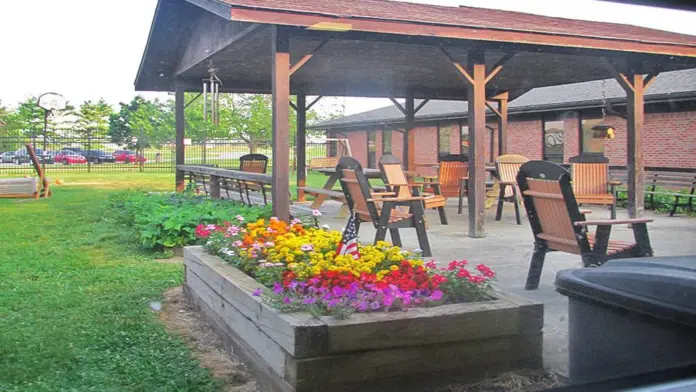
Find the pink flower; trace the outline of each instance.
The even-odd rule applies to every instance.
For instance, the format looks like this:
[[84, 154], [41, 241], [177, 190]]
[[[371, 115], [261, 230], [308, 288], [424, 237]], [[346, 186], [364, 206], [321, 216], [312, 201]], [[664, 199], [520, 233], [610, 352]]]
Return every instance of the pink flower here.
[[239, 240], [236, 241], [231, 244], [235, 247], [241, 247], [243, 246], [243, 242]]
[[237, 215], [237, 220], [241, 222], [244, 222], [244, 217], [240, 215]]
[[443, 296], [443, 292], [439, 290], [435, 290], [431, 293], [430, 298], [430, 299], [434, 301], [438, 301], [442, 300]]
[[314, 250], [314, 246], [311, 244], [305, 244], [301, 246], [300, 249], [305, 252], [309, 252]]
[[322, 214], [320, 210], [316, 209], [315, 208], [312, 212], [312, 214], [315, 218], [316, 217], [322, 216]]
[[263, 290], [261, 289], [263, 288], [259, 288], [255, 290], [254, 290], [252, 294], [254, 296], [261, 296]]
[[425, 264], [425, 267], [431, 269], [435, 269], [437, 268], [436, 264], [434, 260], [431, 260]]

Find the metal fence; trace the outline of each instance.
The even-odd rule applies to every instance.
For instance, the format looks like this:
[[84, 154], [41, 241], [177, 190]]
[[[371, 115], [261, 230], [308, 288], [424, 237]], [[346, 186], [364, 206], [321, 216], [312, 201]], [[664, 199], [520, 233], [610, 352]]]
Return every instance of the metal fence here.
[[[45, 166], [47, 173], [95, 173], [118, 172], [175, 172], [176, 146], [170, 141], [158, 143], [149, 143], [150, 147], [139, 149], [130, 149], [116, 145], [108, 138], [63, 137], [44, 140], [40, 138], [0, 137], [0, 164], [0, 175], [17, 175], [30, 174], [34, 171], [25, 155], [25, 144], [30, 143], [38, 150], [47, 152], [50, 157], [46, 162]], [[193, 141], [185, 143], [185, 164], [213, 165], [223, 168], [239, 168], [239, 157], [251, 152], [251, 148], [245, 143], [222, 140], [210, 140], [205, 142]], [[307, 164], [312, 158], [325, 157], [332, 150], [329, 142], [318, 143], [308, 142], [306, 149]], [[269, 166], [273, 166], [271, 145], [267, 142], [256, 142], [254, 152], [269, 156]], [[67, 149], [72, 150], [87, 157], [87, 161], [83, 163], [65, 159], [60, 153]], [[295, 170], [297, 165], [296, 156], [296, 148], [293, 144], [290, 152], [291, 170]], [[7, 152], [15, 152], [19, 155], [2, 154]], [[105, 157], [114, 157], [114, 161]]]

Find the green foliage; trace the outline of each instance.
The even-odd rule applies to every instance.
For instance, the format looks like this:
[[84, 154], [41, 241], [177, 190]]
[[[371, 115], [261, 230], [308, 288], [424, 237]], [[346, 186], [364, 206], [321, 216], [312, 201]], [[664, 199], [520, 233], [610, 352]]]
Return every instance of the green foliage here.
[[54, 198], [28, 203], [0, 199], [0, 332], [0, 391], [217, 391], [219, 386], [206, 369], [202, 368], [181, 339], [169, 333], [148, 306], [149, 301], [162, 301], [162, 291], [182, 283], [181, 265], [158, 263], [141, 251], [122, 227], [102, 221], [102, 201], [110, 192], [92, 187], [55, 187]]
[[[652, 195], [653, 202], [650, 201], [651, 195], [646, 193], [644, 196], [644, 205], [646, 209], [651, 209], [664, 213], [671, 212], [675, 200], [675, 196], [660, 194], [656, 194]], [[627, 189], [623, 188], [617, 189], [617, 206], [627, 208], [628, 204], [627, 200]], [[655, 188], [657, 192], [672, 193], [678, 193], [687, 195], [690, 193], [690, 189], [673, 189], [659, 187]], [[694, 214], [686, 207], [678, 207], [675, 213], [682, 214]], [[680, 204], [686, 203], [689, 200], [685, 197], [680, 199]], [[692, 202], [696, 205], [696, 199]]]
[[224, 200], [216, 200], [190, 194], [167, 193], [163, 194], [151, 194], [134, 191], [127, 191], [112, 195], [108, 200], [106, 216], [114, 219], [126, 227], [130, 227], [134, 229], [141, 245], [149, 249], [158, 249], [182, 246], [196, 243], [195, 229], [200, 224], [210, 224], [233, 220], [237, 215], [241, 215], [247, 219], [252, 220], [270, 216], [270, 208], [252, 207]]
[[86, 101], [76, 110], [75, 114], [77, 118], [75, 131], [84, 135], [88, 136], [107, 133], [109, 119], [112, 114], [112, 108], [101, 98], [98, 102]]
[[108, 134], [113, 142], [120, 145], [125, 145], [129, 148], [142, 150], [151, 147], [160, 147], [164, 143], [172, 141], [175, 135], [174, 124], [173, 103], [169, 102], [163, 103], [157, 99], [150, 101], [140, 96], [136, 96], [128, 103], [120, 103], [120, 109], [118, 113], [111, 113], [109, 119]]

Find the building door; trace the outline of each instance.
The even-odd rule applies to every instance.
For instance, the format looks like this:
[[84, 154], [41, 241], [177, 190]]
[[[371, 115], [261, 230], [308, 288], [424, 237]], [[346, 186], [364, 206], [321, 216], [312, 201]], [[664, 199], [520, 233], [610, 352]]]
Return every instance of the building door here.
[[368, 131], [367, 134], [367, 167], [372, 168], [377, 168], [376, 159], [377, 144], [376, 141], [376, 131]]

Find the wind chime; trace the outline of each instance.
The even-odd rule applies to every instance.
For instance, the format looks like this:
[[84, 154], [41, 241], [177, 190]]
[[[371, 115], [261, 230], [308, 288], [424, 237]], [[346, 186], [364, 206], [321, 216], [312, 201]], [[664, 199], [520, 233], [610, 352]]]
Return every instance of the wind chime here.
[[218, 69], [213, 66], [213, 62], [209, 61], [209, 78], [203, 80], [203, 101], [204, 121], [206, 122], [210, 120], [214, 126], [219, 126], [219, 111], [220, 87], [222, 83], [217, 74]]

